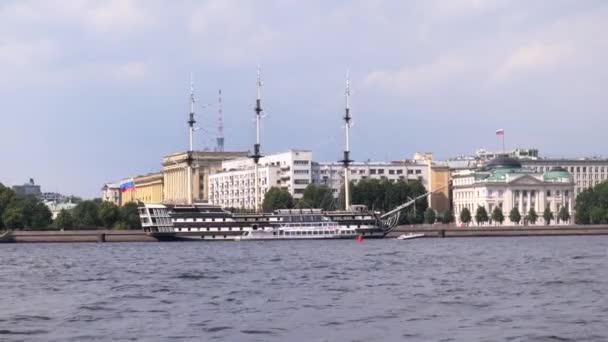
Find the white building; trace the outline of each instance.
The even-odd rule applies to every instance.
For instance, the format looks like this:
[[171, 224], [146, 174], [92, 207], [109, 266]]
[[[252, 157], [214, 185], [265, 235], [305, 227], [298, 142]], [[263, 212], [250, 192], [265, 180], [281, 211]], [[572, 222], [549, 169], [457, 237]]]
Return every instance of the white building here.
[[[258, 174], [260, 191], [259, 203], [263, 202], [265, 193], [272, 187], [277, 187], [285, 189], [296, 199], [301, 198], [305, 189], [311, 182], [312, 152], [308, 150], [291, 150], [287, 152], [274, 154], [263, 157], [259, 160]], [[255, 192], [254, 161], [248, 157], [222, 161], [222, 171], [209, 176], [210, 203], [229, 207], [253, 209], [255, 204]]]
[[102, 192], [102, 201], [106, 201], [111, 202], [118, 206], [122, 205], [121, 204], [121, 195], [119, 187], [119, 185], [111, 183], [108, 183], [103, 186], [101, 190]]
[[460, 214], [464, 208], [468, 208], [474, 221], [476, 212], [478, 207], [484, 207], [491, 218], [492, 211], [497, 207], [501, 208], [505, 219], [504, 224], [513, 224], [509, 219], [509, 214], [513, 208], [518, 208], [523, 222], [526, 215], [533, 207], [539, 217], [536, 224], [543, 224], [542, 214], [548, 206], [556, 217], [562, 207], [566, 207], [573, 218], [574, 198], [574, 183], [572, 177], [565, 169], [555, 168], [541, 172], [522, 168], [522, 164], [516, 159], [504, 157], [500, 157], [490, 161], [483, 169], [464, 171], [453, 175], [453, 203], [456, 220], [460, 225]]
[[[376, 179], [380, 180], [385, 179], [394, 182], [400, 180], [406, 181], [419, 180], [426, 186], [429, 178], [429, 163], [425, 162], [409, 161], [379, 162], [352, 162], [349, 167], [350, 177], [349, 179], [355, 183], [363, 179]], [[335, 197], [339, 195], [340, 190], [343, 185], [344, 173], [344, 169], [342, 164], [338, 162], [314, 162], [312, 168], [312, 182], [319, 185], [326, 185], [330, 186]]]

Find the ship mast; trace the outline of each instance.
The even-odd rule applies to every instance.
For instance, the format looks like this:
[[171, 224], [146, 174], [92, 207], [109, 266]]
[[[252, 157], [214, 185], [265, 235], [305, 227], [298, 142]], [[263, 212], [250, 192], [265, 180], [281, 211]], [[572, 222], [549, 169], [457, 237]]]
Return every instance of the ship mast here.
[[187, 173], [186, 177], [187, 181], [187, 203], [192, 205], [192, 178], [193, 142], [194, 124], [196, 123], [194, 110], [195, 101], [194, 94], [194, 84], [192, 75], [191, 74], [190, 91], [190, 107], [189, 120], [187, 121], [189, 128], [189, 148], [187, 153], [187, 157], [186, 161], [187, 165]]
[[259, 203], [259, 187], [258, 170], [258, 166], [259, 160], [262, 156], [260, 153], [260, 123], [262, 110], [261, 103], [261, 89], [262, 85], [261, 76], [261, 71], [258, 65], [257, 76], [257, 94], [255, 110], [256, 120], [256, 142], [254, 145], [254, 153], [250, 157], [254, 162], [254, 206], [255, 212], [258, 212], [260, 206]]
[[345, 113], [343, 119], [345, 123], [345, 148], [342, 162], [344, 169], [344, 179], [345, 201], [345, 210], [350, 210], [349, 171], [349, 166], [352, 161], [350, 158], [350, 148], [349, 137], [351, 124], [350, 107], [350, 89], [349, 72], [347, 71], [346, 77], [345, 100]]

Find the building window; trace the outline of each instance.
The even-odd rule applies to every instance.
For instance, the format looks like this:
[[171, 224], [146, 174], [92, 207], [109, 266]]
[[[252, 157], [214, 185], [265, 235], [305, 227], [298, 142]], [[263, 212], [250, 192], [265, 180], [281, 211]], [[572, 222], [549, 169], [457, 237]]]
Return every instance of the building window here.
[[386, 170], [382, 169], [378, 169], [378, 174], [384, 174], [384, 171]]
[[365, 170], [364, 169], [360, 169], [362, 170], [359, 170], [359, 174], [365, 174]]
[[415, 174], [421, 174], [421, 170], [415, 170]]
[[547, 190], [546, 195], [547, 197], [551, 197], [551, 191], [549, 190]]
[[370, 174], [376, 174], [377, 172], [377, 170], [375, 169], [370, 169]]
[[399, 175], [403, 174], [403, 170], [399, 169], [400, 170], [396, 170], [396, 173]]
[[390, 169], [389, 171], [389, 175], [394, 175], [395, 174], [395, 170]]

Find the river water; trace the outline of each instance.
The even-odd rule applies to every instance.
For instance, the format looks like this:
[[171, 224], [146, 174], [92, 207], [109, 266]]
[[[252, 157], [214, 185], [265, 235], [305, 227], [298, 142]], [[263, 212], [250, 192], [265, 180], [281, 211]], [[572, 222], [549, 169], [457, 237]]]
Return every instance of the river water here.
[[316, 241], [65, 244], [0, 244], [0, 341], [412, 341], [608, 341], [608, 237], [468, 238], [408, 240]]

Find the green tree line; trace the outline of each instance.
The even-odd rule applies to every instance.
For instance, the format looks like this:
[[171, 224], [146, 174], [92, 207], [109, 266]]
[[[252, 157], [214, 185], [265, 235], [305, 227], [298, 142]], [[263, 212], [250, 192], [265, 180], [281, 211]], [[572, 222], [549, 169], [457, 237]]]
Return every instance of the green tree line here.
[[121, 208], [109, 202], [103, 202], [99, 199], [85, 201], [75, 198], [79, 202], [73, 210], [61, 210], [53, 222], [51, 211], [42, 201], [32, 196], [19, 196], [11, 189], [0, 184], [0, 229], [11, 229], [15, 230], [24, 229], [36, 230], [59, 229], [90, 228], [97, 228], [136, 229], [141, 228], [136, 203], [128, 203]]
[[594, 187], [584, 190], [577, 196], [575, 208], [575, 220], [577, 224], [608, 224], [608, 182], [602, 182]]

